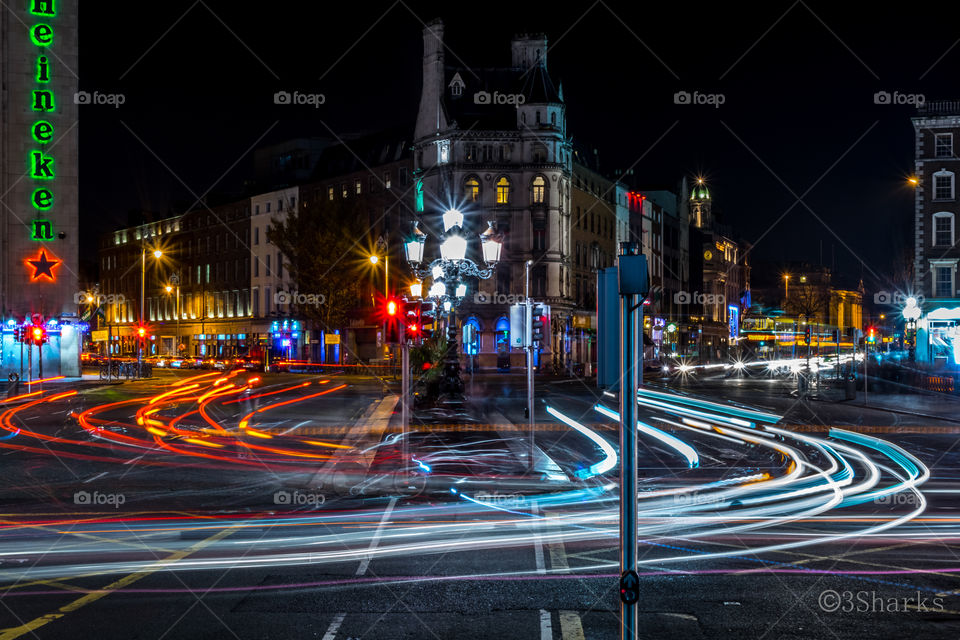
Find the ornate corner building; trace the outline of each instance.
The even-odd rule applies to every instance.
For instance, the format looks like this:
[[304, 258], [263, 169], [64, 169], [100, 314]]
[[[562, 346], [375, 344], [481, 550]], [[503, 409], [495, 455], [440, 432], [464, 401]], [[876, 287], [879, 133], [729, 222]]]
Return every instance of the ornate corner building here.
[[485, 230], [487, 221], [494, 221], [504, 236], [503, 254], [494, 279], [472, 284], [459, 312], [460, 323], [473, 325], [470, 342], [461, 346], [467, 355], [476, 355], [478, 366], [522, 365], [522, 352], [510, 353], [509, 304], [522, 301], [526, 292], [525, 262], [532, 260], [529, 295], [550, 306], [550, 344], [544, 347], [541, 365], [562, 365], [574, 303], [571, 293], [571, 250], [570, 246], [572, 154], [561, 87], [554, 84], [547, 71], [547, 39], [541, 34], [515, 36], [511, 45], [511, 66], [503, 68], [476, 68], [448, 65], [444, 53], [444, 24], [437, 19], [424, 28], [423, 85], [414, 136], [414, 174], [417, 181], [416, 214], [424, 230], [436, 236], [442, 229], [439, 216], [450, 207], [461, 209], [465, 217], [464, 232], [473, 235]]

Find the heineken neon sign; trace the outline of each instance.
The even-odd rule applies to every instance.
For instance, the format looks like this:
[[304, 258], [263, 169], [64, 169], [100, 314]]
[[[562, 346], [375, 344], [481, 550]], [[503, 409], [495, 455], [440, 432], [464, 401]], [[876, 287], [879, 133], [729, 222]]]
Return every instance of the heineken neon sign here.
[[[30, 106], [33, 111], [38, 113], [38, 119], [29, 127], [32, 139], [40, 148], [29, 151], [27, 159], [27, 175], [39, 183], [30, 196], [30, 203], [37, 212], [47, 212], [52, 208], [55, 198], [51, 183], [56, 178], [54, 157], [47, 150], [47, 145], [53, 140], [55, 128], [50, 121], [39, 116], [55, 110], [55, 93], [48, 87], [52, 74], [48, 56], [43, 53], [55, 40], [55, 32], [49, 21], [56, 16], [55, 0], [28, 0], [29, 13], [37, 17], [37, 22], [28, 28], [31, 42], [40, 49], [36, 61], [36, 86], [31, 93]], [[30, 221], [30, 236], [32, 240], [48, 241], [54, 238], [51, 220], [43, 218]], [[46, 264], [38, 267], [38, 261], [28, 261], [29, 265], [36, 270], [31, 279], [35, 279], [41, 274], [53, 280], [52, 274]], [[40, 260], [47, 261], [43, 253]]]

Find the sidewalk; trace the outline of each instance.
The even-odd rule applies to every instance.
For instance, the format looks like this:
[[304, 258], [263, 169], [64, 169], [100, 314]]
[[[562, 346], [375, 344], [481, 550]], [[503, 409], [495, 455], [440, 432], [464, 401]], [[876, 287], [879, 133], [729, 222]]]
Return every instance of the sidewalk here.
[[855, 400], [838, 403], [850, 406], [871, 409], [877, 409], [902, 414], [948, 421], [960, 423], [960, 398], [948, 395], [932, 396], [928, 394], [881, 394], [867, 393], [865, 402], [864, 392], [860, 391], [856, 395]]

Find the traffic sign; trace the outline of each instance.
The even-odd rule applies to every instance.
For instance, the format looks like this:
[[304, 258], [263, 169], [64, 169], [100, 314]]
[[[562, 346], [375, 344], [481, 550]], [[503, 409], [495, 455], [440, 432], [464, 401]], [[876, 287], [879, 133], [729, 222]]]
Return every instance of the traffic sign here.
[[639, 577], [636, 571], [630, 570], [622, 574], [620, 580], [620, 596], [622, 603], [630, 605], [635, 604], [639, 598]]

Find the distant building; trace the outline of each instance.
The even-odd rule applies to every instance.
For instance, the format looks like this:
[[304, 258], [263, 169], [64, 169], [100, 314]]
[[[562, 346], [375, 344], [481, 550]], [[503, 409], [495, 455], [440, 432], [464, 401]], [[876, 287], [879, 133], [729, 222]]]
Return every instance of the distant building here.
[[923, 315], [917, 324], [916, 357], [918, 361], [954, 367], [960, 365], [960, 296], [958, 292], [958, 263], [960, 259], [957, 230], [957, 219], [960, 212], [957, 196], [957, 178], [960, 168], [956, 145], [960, 142], [960, 101], [936, 101], [923, 104], [912, 119], [915, 131], [915, 171], [917, 179], [915, 204], [914, 292], [910, 292], [920, 299]]

